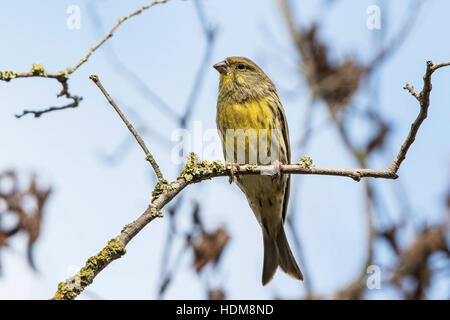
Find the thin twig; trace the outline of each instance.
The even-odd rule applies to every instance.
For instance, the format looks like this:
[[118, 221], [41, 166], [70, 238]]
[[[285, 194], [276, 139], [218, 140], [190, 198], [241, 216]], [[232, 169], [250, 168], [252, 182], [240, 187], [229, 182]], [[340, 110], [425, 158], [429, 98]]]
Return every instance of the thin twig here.
[[[103, 46], [103, 51], [109, 63], [113, 68], [117, 72], [134, 86], [140, 94], [150, 102], [150, 104], [158, 108], [163, 113], [172, 119], [177, 120], [180, 118], [179, 112], [166, 102], [156, 93], [153, 90], [144, 79], [143, 79], [136, 73], [129, 68], [127, 66], [118, 56], [112, 46], [112, 42]], [[104, 29], [102, 21], [98, 13], [97, 6], [97, 2], [93, 1], [89, 3], [89, 8], [88, 13], [92, 20], [94, 26], [94, 30], [97, 35], [104, 35]]]
[[75, 70], [79, 68], [83, 63], [87, 61], [90, 56], [96, 50], [105, 42], [110, 38], [111, 38], [116, 30], [122, 23], [128, 19], [141, 13], [145, 10], [150, 8], [155, 5], [167, 2], [167, 0], [154, 0], [148, 4], [129, 14], [119, 19], [118, 21], [105, 37], [100, 40], [96, 45], [91, 48], [81, 60], [74, 65], [71, 69]]
[[[139, 14], [155, 5], [167, 2], [169, 0], [153, 0], [153, 1], [143, 6], [131, 13], [119, 19], [113, 27], [98, 43], [88, 50], [88, 52], [76, 63], [73, 66], [61, 71], [55, 72], [47, 72], [41, 64], [33, 64], [31, 70], [25, 72], [5, 71], [0, 71], [0, 80], [8, 82], [13, 79], [21, 78], [38, 77], [57, 79], [63, 86], [63, 90], [68, 93], [67, 82], [69, 75], [76, 71], [79, 67], [87, 61], [92, 54], [110, 38], [111, 38], [118, 27], [125, 21]], [[20, 118], [27, 114], [34, 114], [35, 117], [40, 117], [42, 114], [54, 111], [77, 107], [82, 98], [77, 96], [66, 95], [66, 97], [74, 100], [74, 102], [68, 105], [60, 107], [51, 107], [40, 111], [26, 110], [25, 109], [21, 115], [16, 115], [17, 118]], [[58, 97], [62, 95], [63, 94], [59, 94]]]
[[57, 95], [57, 97], [65, 96], [67, 98], [73, 100], [73, 102], [69, 104], [62, 106], [54, 106], [41, 110], [23, 110], [22, 114], [18, 114], [14, 116], [19, 119], [28, 114], [33, 114], [35, 118], [39, 117], [43, 114], [54, 111], [66, 109], [71, 108], [75, 108], [79, 106], [79, 102], [83, 100], [83, 98], [78, 96], [72, 95], [69, 93], [68, 88], [67, 79], [63, 78], [58, 78], [57, 80], [61, 83], [62, 87], [62, 90]]
[[54, 106], [41, 110], [23, 110], [21, 114], [16, 114], [15, 117], [19, 119], [23, 117], [28, 114], [33, 114], [35, 118], [39, 118], [42, 114], [48, 113], [53, 111], [57, 111], [65, 109], [73, 108], [77, 108], [79, 105], [79, 103], [82, 99], [82, 97], [74, 96], [73, 98], [73, 102], [69, 104], [62, 106]]
[[432, 89], [431, 78], [432, 74], [438, 69], [442, 67], [449, 66], [450, 62], [447, 62], [438, 64], [434, 64], [430, 61], [427, 61], [427, 66], [425, 75], [423, 78], [424, 83], [422, 91], [418, 94], [410, 84], [406, 84], [405, 89], [409, 91], [420, 103], [420, 110], [419, 114], [416, 119], [411, 126], [411, 128], [405, 141], [402, 145], [398, 154], [389, 169], [393, 172], [397, 173], [398, 169], [405, 158], [408, 151], [410, 147], [414, 141], [417, 134], [419, 128], [424, 120], [427, 118], [428, 110], [430, 103], [430, 93]]
[[71, 74], [79, 68], [83, 64], [87, 61], [92, 54], [110, 38], [111, 38], [116, 30], [122, 23], [130, 18], [139, 14], [155, 5], [167, 2], [169, 0], [154, 0], [147, 4], [143, 6], [131, 13], [119, 19], [113, 27], [99, 42], [89, 49], [87, 53], [76, 63], [72, 66], [62, 71], [56, 72], [47, 72], [43, 70], [36, 70], [34, 67], [32, 70], [25, 72], [11, 72], [13, 73], [11, 77], [0, 77], [0, 80], [8, 81], [17, 78], [39, 77], [52, 78], [57, 79], [63, 76], [67, 76]]
[[158, 179], [163, 179], [163, 176], [158, 165], [154, 159], [153, 155], [150, 152], [142, 139], [136, 131], [131, 123], [127, 119], [105, 89], [99, 79], [97, 75], [90, 75], [90, 79], [94, 82], [104, 95], [107, 100], [115, 110], [118, 114], [129, 130], [135, 138], [138, 143], [143, 150], [146, 156], [146, 160], [150, 162], [155, 172]]

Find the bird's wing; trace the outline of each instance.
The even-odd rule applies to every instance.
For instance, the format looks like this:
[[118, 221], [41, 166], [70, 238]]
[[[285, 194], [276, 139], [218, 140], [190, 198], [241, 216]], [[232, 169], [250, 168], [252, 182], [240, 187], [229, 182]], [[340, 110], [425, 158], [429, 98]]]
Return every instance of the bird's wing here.
[[[284, 142], [286, 149], [286, 153], [287, 163], [284, 164], [289, 164], [291, 160], [291, 152], [290, 147], [289, 132], [286, 118], [284, 109], [282, 105], [278, 96], [276, 90], [274, 93], [276, 97], [275, 102], [276, 100], [276, 110], [278, 114], [278, 117], [275, 117], [280, 120], [280, 125], [282, 132]], [[284, 194], [283, 205], [282, 218], [284, 223], [286, 217], [288, 206], [290, 190], [290, 175], [288, 175], [286, 182]]]

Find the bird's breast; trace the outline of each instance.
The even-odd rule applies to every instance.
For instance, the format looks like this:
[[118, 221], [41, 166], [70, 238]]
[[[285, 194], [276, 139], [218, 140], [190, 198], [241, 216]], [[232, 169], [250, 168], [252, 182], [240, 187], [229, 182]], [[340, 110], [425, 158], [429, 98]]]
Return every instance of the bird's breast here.
[[280, 123], [276, 118], [276, 114], [272, 104], [268, 103], [268, 98], [263, 98], [246, 101], [242, 103], [229, 103], [219, 101], [217, 113], [217, 125], [221, 136], [226, 162], [241, 163], [264, 164], [269, 164], [276, 160], [283, 162], [286, 160], [286, 155], [279, 152], [284, 153], [285, 148], [279, 148], [283, 138]]

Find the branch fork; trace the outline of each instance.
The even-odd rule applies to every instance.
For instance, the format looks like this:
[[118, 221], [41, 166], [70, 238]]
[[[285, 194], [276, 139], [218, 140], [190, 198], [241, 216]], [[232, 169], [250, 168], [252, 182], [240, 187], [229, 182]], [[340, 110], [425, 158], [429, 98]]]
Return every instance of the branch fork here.
[[[233, 175], [239, 175], [260, 174], [272, 166], [244, 165], [232, 169], [217, 161], [199, 161], [195, 155], [191, 154], [188, 162], [178, 178], [170, 183], [164, 180], [158, 165], [141, 138], [106, 91], [97, 76], [90, 76], [91, 80], [95, 83], [124, 122], [143, 150], [155, 173], [158, 178], [158, 182], [153, 192], [153, 197], [147, 209], [133, 222], [125, 226], [117, 237], [111, 240], [108, 244], [99, 254], [88, 259], [86, 265], [75, 276], [82, 277], [89, 276], [77, 286], [73, 286], [73, 277], [60, 283], [53, 299], [75, 299], [109, 263], [121, 257], [125, 252], [126, 245], [149, 223], [161, 215], [161, 209], [189, 185], [208, 179]], [[311, 159], [303, 157], [297, 164], [280, 165], [280, 172], [284, 174], [305, 174], [349, 177], [356, 181], [370, 177], [375, 178], [394, 179], [398, 178], [397, 172], [414, 140], [421, 125], [426, 118], [430, 103], [429, 98], [432, 87], [431, 78], [433, 72], [442, 67], [450, 66], [450, 62], [435, 64], [428, 60], [425, 74], [423, 78], [424, 83], [422, 91], [417, 92], [412, 85], [406, 84], [405, 88], [417, 99], [420, 105], [419, 115], [412, 124], [409, 132], [397, 155], [388, 169], [378, 170], [362, 168], [354, 169], [321, 168], [312, 166]]]

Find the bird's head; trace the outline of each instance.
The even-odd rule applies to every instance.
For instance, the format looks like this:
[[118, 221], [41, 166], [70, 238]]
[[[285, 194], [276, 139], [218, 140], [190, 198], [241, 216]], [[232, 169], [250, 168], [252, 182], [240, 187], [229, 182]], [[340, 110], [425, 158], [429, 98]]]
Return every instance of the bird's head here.
[[213, 66], [220, 74], [219, 96], [231, 98], [237, 102], [245, 101], [251, 99], [256, 99], [264, 96], [275, 90], [274, 85], [264, 72], [251, 60], [243, 57], [229, 57]]

